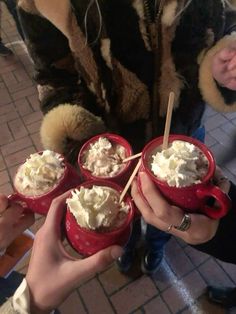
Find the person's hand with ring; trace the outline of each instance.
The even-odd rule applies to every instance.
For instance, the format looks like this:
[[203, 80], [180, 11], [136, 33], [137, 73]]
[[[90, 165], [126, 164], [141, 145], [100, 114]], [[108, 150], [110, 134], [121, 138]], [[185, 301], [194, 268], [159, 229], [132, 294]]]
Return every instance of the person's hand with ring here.
[[[219, 224], [219, 220], [215, 220], [201, 214], [186, 213], [183, 209], [169, 204], [161, 194], [149, 177], [147, 176], [145, 172], [140, 172], [142, 195], [138, 188], [136, 180], [133, 181], [131, 193], [134, 201], [141, 213], [145, 221], [150, 224], [163, 231], [169, 232], [173, 235], [182, 239], [186, 242], [193, 245], [204, 243], [211, 240], [215, 235]], [[229, 184], [224, 181], [226, 180], [219, 180], [220, 176], [224, 178], [217, 168], [217, 182], [222, 183], [224, 192], [228, 192]]]
[[30, 213], [23, 213], [24, 209], [19, 205], [11, 201], [4, 195], [0, 193], [0, 251], [4, 251], [11, 243], [15, 238], [21, 234], [34, 223], [34, 215]]

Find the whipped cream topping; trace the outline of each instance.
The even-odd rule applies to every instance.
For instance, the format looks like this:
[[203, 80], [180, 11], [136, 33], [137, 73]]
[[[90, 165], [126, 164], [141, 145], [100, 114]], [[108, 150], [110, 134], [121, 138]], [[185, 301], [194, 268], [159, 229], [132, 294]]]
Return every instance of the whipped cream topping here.
[[200, 149], [194, 145], [190, 143], [183, 141], [177, 140], [172, 142], [168, 148], [159, 152], [152, 156], [153, 160], [151, 164], [151, 169], [155, 176], [161, 180], [166, 181], [169, 186], [173, 186], [180, 187], [189, 186], [195, 184], [200, 183], [203, 178], [207, 173], [208, 169], [208, 160]]
[[101, 228], [115, 228], [121, 225], [127, 215], [129, 210], [129, 206], [123, 202], [119, 203], [119, 199], [120, 195], [117, 191], [109, 187], [93, 185], [91, 188], [86, 188], [82, 186], [78, 191], [78, 189], [72, 190], [72, 196], [66, 200], [66, 202], [70, 211], [74, 216], [78, 224], [82, 227], [88, 229], [95, 230]]
[[122, 170], [126, 166], [122, 162], [126, 157], [126, 151], [124, 147], [120, 145], [116, 144], [112, 144], [107, 138], [100, 137], [97, 141], [90, 145], [90, 147], [86, 153], [85, 151], [83, 168], [89, 170], [94, 176], [103, 177], [113, 177]]
[[37, 153], [31, 154], [29, 158], [25, 162], [19, 169], [16, 175], [15, 182], [16, 187], [19, 192], [25, 195], [31, 195], [33, 196], [43, 194], [47, 192], [56, 186], [58, 182], [63, 175], [65, 170], [65, 166], [63, 158], [59, 154], [49, 150], [45, 150], [41, 154]]

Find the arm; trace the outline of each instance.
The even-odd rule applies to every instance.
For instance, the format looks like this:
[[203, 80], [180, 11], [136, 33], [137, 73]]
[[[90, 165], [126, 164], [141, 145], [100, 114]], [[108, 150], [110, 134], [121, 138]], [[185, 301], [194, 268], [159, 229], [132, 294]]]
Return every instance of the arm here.
[[122, 249], [116, 245], [103, 250], [85, 259], [77, 260], [69, 255], [64, 249], [61, 240], [61, 222], [63, 218], [65, 201], [70, 192], [66, 193], [55, 199], [52, 204], [43, 227], [37, 232], [35, 240], [28, 270], [25, 279], [15, 293], [11, 302], [12, 304], [11, 311], [9, 303], [4, 305], [0, 310], [1, 314], [4, 307], [10, 311], [5, 313], [25, 313], [44, 314], [49, 313], [63, 302], [69, 295], [81, 282], [105, 268], [123, 253]]

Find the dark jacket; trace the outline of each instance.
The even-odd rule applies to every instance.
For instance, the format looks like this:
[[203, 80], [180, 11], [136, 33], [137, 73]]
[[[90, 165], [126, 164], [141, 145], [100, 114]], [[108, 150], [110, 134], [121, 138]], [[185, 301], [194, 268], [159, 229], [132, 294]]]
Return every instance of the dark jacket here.
[[236, 252], [235, 248], [236, 234], [236, 185], [232, 184], [229, 192], [229, 196], [232, 202], [232, 207], [227, 215], [220, 220], [219, 226], [216, 234], [213, 239], [204, 244], [193, 246], [197, 249], [213, 256], [225, 262], [236, 264]]
[[[100, 11], [94, 3], [87, 12], [90, 0], [54, 0], [46, 1], [18, 0], [19, 12], [26, 38], [27, 47], [35, 65], [35, 79], [38, 84], [39, 95], [42, 111], [46, 114], [41, 129], [41, 135], [43, 146], [66, 154], [71, 146], [79, 148], [83, 142], [93, 135], [108, 130], [119, 133], [128, 139], [136, 150], [140, 150], [149, 139], [163, 133], [164, 119], [166, 114], [169, 91], [175, 91], [175, 109], [172, 120], [172, 133], [180, 133], [190, 135], [199, 127], [206, 102], [216, 110], [227, 112], [236, 110], [236, 92], [220, 87], [214, 80], [211, 73], [211, 61], [214, 54], [221, 49], [236, 40], [235, 16], [236, 12], [224, 6], [222, 0], [193, 0], [187, 8], [179, 15], [187, 1], [183, 0], [166, 0], [162, 9], [154, 13], [154, 0], [99, 0]], [[153, 27], [155, 37], [152, 42], [151, 37]]]

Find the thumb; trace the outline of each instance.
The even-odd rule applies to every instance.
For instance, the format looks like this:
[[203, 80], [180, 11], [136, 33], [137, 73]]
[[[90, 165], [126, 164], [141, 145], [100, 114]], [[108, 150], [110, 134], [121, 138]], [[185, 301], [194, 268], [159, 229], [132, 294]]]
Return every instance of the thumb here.
[[76, 286], [80, 281], [81, 281], [88, 278], [88, 277], [92, 276], [108, 267], [111, 263], [123, 254], [123, 249], [119, 246], [115, 245], [107, 248], [91, 256], [81, 260], [75, 261], [70, 261], [70, 265], [68, 265], [68, 272], [67, 276], [70, 277], [71, 281], [75, 283]]
[[8, 205], [8, 199], [4, 194], [0, 194], [0, 213], [3, 213], [6, 209]]

